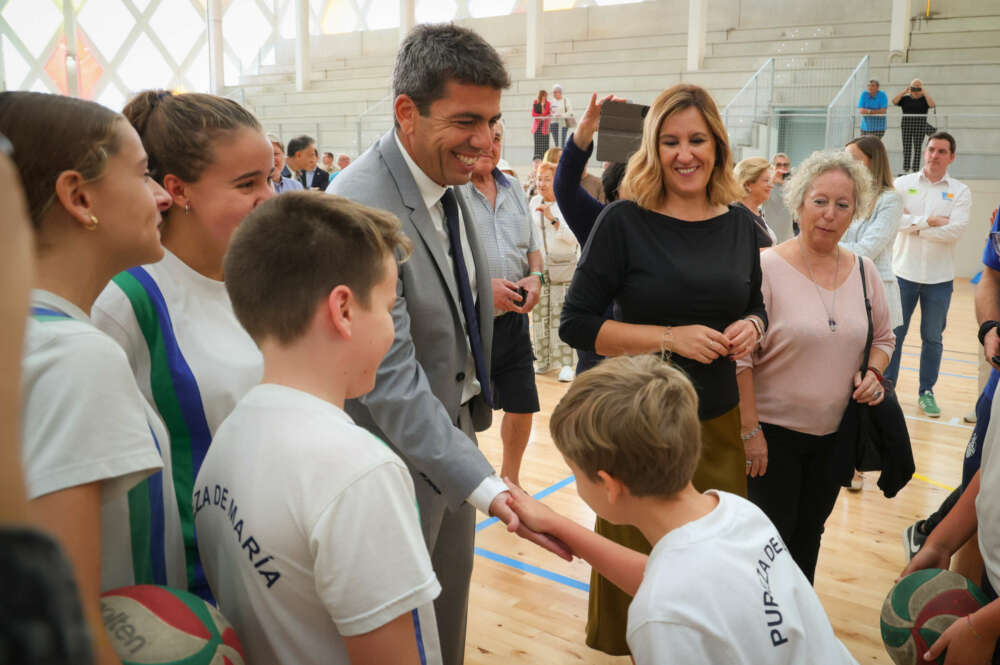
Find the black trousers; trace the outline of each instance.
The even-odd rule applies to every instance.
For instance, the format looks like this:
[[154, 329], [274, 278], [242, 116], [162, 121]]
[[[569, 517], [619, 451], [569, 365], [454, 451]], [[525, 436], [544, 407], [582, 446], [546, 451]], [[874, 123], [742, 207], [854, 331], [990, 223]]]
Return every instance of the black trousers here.
[[768, 448], [768, 467], [764, 476], [748, 479], [748, 498], [762, 510], [776, 526], [790, 553], [811, 584], [813, 581], [824, 524], [834, 507], [840, 488], [832, 473], [836, 434], [817, 436], [802, 433], [771, 424], [761, 423]]
[[914, 117], [902, 117], [901, 127], [903, 158], [903, 172], [917, 172], [920, 168], [921, 156], [921, 150], [927, 119], [923, 116]]

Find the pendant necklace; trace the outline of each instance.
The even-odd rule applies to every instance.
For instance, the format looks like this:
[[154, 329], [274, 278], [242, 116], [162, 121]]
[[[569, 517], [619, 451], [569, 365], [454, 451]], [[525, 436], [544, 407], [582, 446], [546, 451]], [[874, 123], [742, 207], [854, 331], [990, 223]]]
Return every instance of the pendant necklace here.
[[[819, 286], [814, 277], [811, 267], [806, 258], [802, 245], [801, 237], [800, 235], [798, 242], [800, 254], [805, 265], [818, 296], [828, 318], [828, 325], [831, 332], [836, 332], [837, 328], [837, 323], [833, 315], [835, 313], [837, 290], [833, 289], [833, 296], [831, 308], [827, 309], [826, 304]], [[839, 243], [836, 250], [836, 262], [834, 284], [838, 284], [839, 279]]]

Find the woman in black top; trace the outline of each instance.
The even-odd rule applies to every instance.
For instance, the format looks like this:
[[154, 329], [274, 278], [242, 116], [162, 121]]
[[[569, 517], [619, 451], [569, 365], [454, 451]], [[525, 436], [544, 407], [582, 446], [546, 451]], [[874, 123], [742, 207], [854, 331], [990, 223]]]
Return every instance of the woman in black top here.
[[769, 161], [762, 157], [752, 157], [743, 160], [736, 165], [734, 172], [737, 183], [744, 191], [744, 196], [733, 205], [742, 208], [751, 215], [755, 225], [755, 233], [757, 237], [758, 247], [762, 250], [776, 244], [776, 236], [765, 220], [762, 209], [763, 203], [769, 199], [773, 187], [772, 180], [772, 169]]
[[[620, 189], [621, 200], [605, 208], [590, 235], [566, 299], [559, 334], [569, 345], [610, 356], [661, 352], [688, 373], [698, 393], [703, 452], [693, 480], [698, 490], [719, 489], [746, 496], [746, 459], [741, 439], [734, 358], [745, 357], [763, 336], [766, 320], [761, 292], [761, 271], [754, 223], [747, 211], [727, 205], [741, 196], [735, 182], [726, 132], [713, 99], [703, 88], [680, 84], [661, 93], [646, 114], [641, 148], [631, 159]], [[625, 635], [629, 597], [598, 576], [592, 577], [587, 644], [611, 654], [628, 654]], [[650, 545], [635, 528], [613, 525], [598, 519], [595, 531], [639, 551], [650, 552]], [[604, 314], [612, 300], [620, 311], [621, 321], [606, 320]]]
[[903, 173], [917, 172], [920, 168], [920, 158], [921, 148], [928, 124], [927, 119], [927, 114], [930, 109], [935, 107], [934, 101], [925, 90], [922, 83], [919, 79], [914, 79], [904, 90], [894, 97], [892, 101], [894, 105], [900, 106], [903, 115], [901, 121], [901, 130], [903, 150]]

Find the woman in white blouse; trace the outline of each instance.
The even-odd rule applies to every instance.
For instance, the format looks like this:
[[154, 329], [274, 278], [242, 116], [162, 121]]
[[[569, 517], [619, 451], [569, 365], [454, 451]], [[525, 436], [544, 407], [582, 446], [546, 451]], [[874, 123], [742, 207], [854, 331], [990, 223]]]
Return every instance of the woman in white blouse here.
[[550, 131], [555, 148], [563, 148], [568, 135], [568, 130], [575, 123], [572, 106], [568, 98], [564, 96], [560, 84], [553, 85], [551, 104], [552, 119]]
[[545, 277], [539, 302], [532, 312], [533, 348], [536, 359], [536, 372], [543, 373], [549, 371], [554, 362], [560, 368], [559, 381], [570, 382], [574, 376], [573, 349], [559, 338], [558, 331], [565, 296], [577, 264], [579, 253], [579, 245], [556, 202], [553, 187], [556, 164], [548, 162], [541, 162], [535, 175], [539, 193], [529, 203], [533, 223], [542, 231], [545, 266]]

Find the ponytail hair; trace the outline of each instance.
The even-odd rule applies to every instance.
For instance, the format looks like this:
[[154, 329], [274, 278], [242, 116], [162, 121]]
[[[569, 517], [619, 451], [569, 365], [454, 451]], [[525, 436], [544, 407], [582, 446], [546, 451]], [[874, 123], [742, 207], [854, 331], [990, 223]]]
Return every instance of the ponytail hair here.
[[95, 180], [103, 174], [109, 158], [120, 150], [119, 123], [124, 121], [121, 115], [97, 103], [60, 95], [22, 91], [0, 92], [0, 132], [10, 140], [14, 150], [13, 161], [18, 170], [26, 196], [31, 224], [36, 231], [40, 230], [42, 220], [56, 199], [55, 186], [60, 173], [77, 170], [85, 180]]
[[206, 168], [215, 162], [214, 147], [218, 139], [229, 133], [245, 128], [263, 131], [260, 123], [252, 113], [235, 101], [215, 95], [199, 93], [176, 94], [166, 90], [148, 90], [140, 93], [127, 103], [122, 113], [137, 131], [149, 156], [149, 170], [155, 180], [162, 185], [166, 174], [173, 174], [183, 181], [191, 183], [198, 181]]

